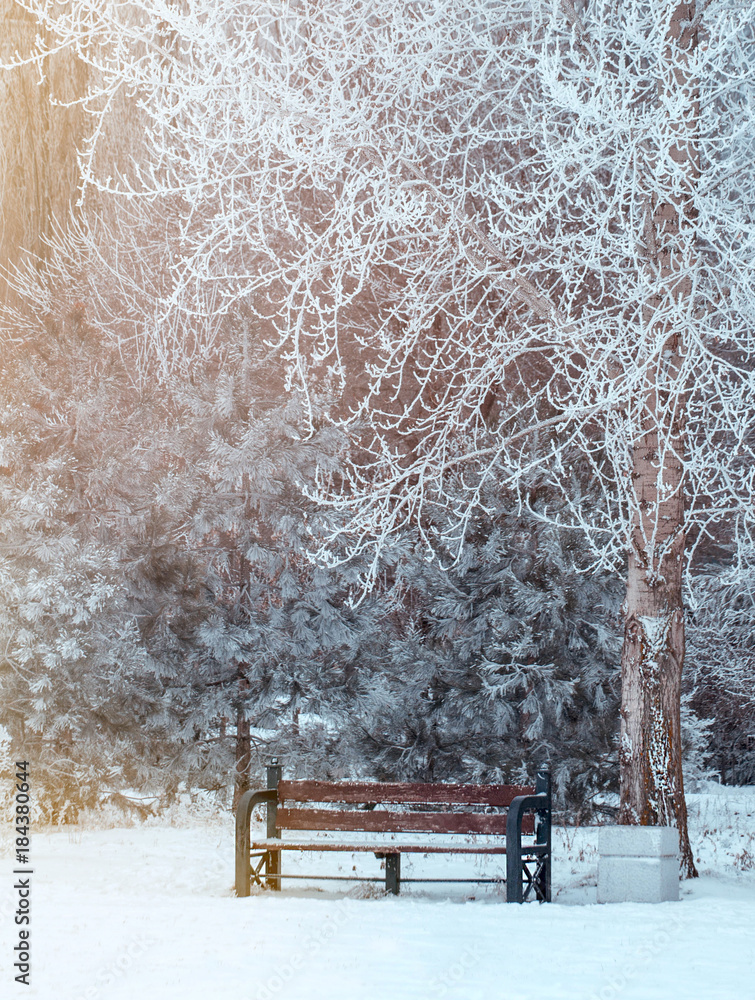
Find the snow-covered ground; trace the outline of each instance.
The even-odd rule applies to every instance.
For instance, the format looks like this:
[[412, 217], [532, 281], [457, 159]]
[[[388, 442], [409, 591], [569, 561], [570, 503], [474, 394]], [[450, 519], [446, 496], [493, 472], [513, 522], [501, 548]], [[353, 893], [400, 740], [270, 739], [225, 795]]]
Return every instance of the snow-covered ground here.
[[[703, 794], [690, 796], [691, 829], [702, 878], [684, 885], [680, 903], [595, 905], [597, 828], [556, 829], [553, 905], [507, 906], [495, 886], [482, 891], [474, 886], [406, 886], [400, 897], [384, 897], [378, 886], [331, 883], [320, 890], [291, 882], [281, 895], [267, 892], [240, 900], [233, 897], [233, 825], [230, 818], [180, 814], [134, 827], [99, 828], [91, 819], [80, 827], [37, 831], [33, 839], [34, 866], [31, 927], [32, 983], [28, 988], [13, 982], [12, 945], [16, 942], [9, 839], [5, 839], [2, 908], [2, 996], [65, 1000], [409, 1000], [447, 997], [451, 1000], [635, 999], [640, 1000], [748, 1000], [755, 997], [755, 790], [711, 787]], [[431, 876], [441, 864], [457, 875], [480, 864], [474, 858], [405, 859], [401, 873]], [[325, 866], [365, 864], [377, 875], [378, 861], [332, 856]], [[485, 871], [495, 875], [497, 862], [492, 859]]]

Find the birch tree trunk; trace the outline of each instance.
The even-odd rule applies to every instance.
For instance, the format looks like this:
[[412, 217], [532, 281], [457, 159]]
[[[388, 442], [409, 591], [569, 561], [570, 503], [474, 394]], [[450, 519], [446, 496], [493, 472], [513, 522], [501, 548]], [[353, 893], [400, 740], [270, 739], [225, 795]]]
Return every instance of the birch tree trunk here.
[[[694, 3], [680, 3], [673, 12], [668, 35], [666, 79], [659, 81], [660, 98], [683, 94], [689, 98], [677, 120], [667, 124], [675, 136], [669, 155], [685, 181], [673, 194], [653, 199], [646, 230], [648, 268], [659, 290], [648, 306], [648, 323], [657, 344], [662, 344], [652, 380], [648, 382], [641, 410], [640, 433], [633, 452], [632, 483], [634, 514], [630, 538], [622, 674], [621, 743], [620, 753], [621, 819], [624, 823], [674, 825], [679, 829], [681, 869], [684, 878], [697, 876], [689, 840], [683, 782], [680, 719], [681, 685], [685, 646], [682, 577], [685, 542], [685, 446], [684, 333], [679, 320], [669, 322], [666, 316], [679, 317], [692, 292], [695, 235], [693, 194], [699, 175], [699, 155], [695, 138], [700, 105], [687, 62], [697, 40]], [[663, 109], [671, 103], [660, 100]]]

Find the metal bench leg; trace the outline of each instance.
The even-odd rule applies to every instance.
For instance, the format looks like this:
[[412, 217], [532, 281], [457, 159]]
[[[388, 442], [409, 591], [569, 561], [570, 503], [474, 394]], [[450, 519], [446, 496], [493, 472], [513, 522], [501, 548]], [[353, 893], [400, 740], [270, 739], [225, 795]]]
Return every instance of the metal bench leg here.
[[[280, 837], [280, 832], [277, 828], [277, 789], [281, 778], [282, 768], [278, 763], [277, 758], [273, 758], [271, 764], [267, 766], [267, 789], [276, 791], [276, 800], [268, 802], [266, 815], [267, 823], [267, 839], [276, 839]], [[281, 890], [281, 877], [282, 871], [280, 851], [269, 851], [267, 856], [266, 873], [267, 877], [266, 882], [267, 888], [277, 891]], [[268, 876], [280, 876], [274, 879]]]
[[401, 854], [385, 854], [385, 880], [386, 892], [394, 894], [399, 894], [400, 888], [400, 864]]

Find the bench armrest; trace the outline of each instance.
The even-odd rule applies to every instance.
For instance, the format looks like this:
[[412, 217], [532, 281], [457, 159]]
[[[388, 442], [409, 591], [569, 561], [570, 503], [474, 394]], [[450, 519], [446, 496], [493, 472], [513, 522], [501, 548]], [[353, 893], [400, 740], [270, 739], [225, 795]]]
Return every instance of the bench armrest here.
[[540, 884], [538, 888], [539, 898], [550, 901], [551, 837], [551, 804], [550, 775], [540, 771], [537, 776], [536, 794], [514, 797], [508, 809], [506, 830], [507, 850], [507, 902], [524, 902], [524, 877], [522, 857], [522, 820], [525, 812], [536, 811], [538, 814], [536, 828], [536, 843], [546, 848], [541, 861]]
[[250, 824], [252, 811], [258, 805], [264, 803], [277, 803], [277, 788], [244, 792], [239, 800], [236, 815], [235, 889], [238, 897], [250, 896], [251, 867], [250, 856], [251, 845]]

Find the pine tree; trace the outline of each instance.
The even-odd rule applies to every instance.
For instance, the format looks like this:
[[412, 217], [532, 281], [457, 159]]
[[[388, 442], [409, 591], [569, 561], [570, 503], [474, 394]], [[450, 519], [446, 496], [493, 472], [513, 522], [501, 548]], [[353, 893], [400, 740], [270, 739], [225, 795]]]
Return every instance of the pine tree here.
[[752, 551], [743, 553], [739, 564], [729, 556], [723, 565], [712, 563], [702, 567], [695, 581], [694, 608], [689, 626], [688, 659], [689, 666], [686, 697], [693, 720], [702, 731], [700, 737], [702, 762], [725, 783], [750, 784], [755, 780], [755, 652], [755, 576]]
[[[472, 519], [461, 559], [454, 562], [452, 549], [445, 552], [448, 567], [421, 558], [421, 545], [406, 545], [395, 565], [391, 640], [374, 683], [374, 718], [364, 720], [364, 749], [387, 775], [429, 780], [473, 780], [506, 781], [533, 776], [538, 766], [548, 766], [553, 772], [560, 802], [588, 810], [595, 793], [616, 788], [618, 672], [620, 581], [617, 575], [592, 571], [592, 557], [578, 529], [556, 529], [545, 511], [558, 503], [552, 483], [533, 480], [521, 506], [515, 497], [493, 486], [485, 493], [483, 510]], [[447, 519], [435, 523], [438, 534], [453, 527]]]
[[134, 407], [126, 402], [131, 386], [119, 358], [94, 336], [79, 305], [47, 315], [45, 322], [16, 320], [13, 336], [5, 339], [2, 392], [1, 569], [5, 597], [0, 625], [4, 655], [1, 672], [3, 720], [19, 751], [33, 759], [47, 814], [58, 820], [70, 819], [82, 805], [98, 804], [103, 793], [141, 784], [153, 772], [151, 746], [169, 738], [159, 723], [160, 690], [139, 642], [134, 609], [122, 576], [118, 541], [107, 528], [119, 514], [119, 476], [127, 439], [133, 446]]

